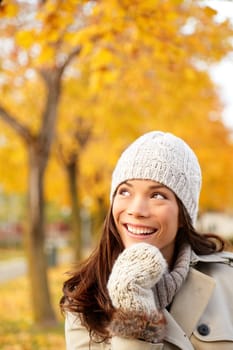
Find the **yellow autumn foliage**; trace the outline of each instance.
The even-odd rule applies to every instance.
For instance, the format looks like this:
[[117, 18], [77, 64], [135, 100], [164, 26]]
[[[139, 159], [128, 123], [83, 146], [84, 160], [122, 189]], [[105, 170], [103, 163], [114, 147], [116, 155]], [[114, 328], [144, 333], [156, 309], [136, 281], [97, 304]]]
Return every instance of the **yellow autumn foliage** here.
[[[51, 71], [64, 61], [68, 54], [80, 46], [82, 51], [71, 63], [63, 79], [59, 108], [59, 118], [56, 128], [56, 137], [46, 177], [46, 195], [49, 200], [53, 200], [65, 205], [69, 205], [64, 162], [76, 156], [80, 168], [79, 179], [79, 193], [82, 199], [91, 198], [92, 203], [98, 203], [98, 198], [102, 198], [107, 202], [111, 171], [120, 152], [126, 145], [141, 133], [154, 129], [160, 129], [174, 132], [185, 138], [197, 152], [200, 159], [204, 175], [201, 209], [229, 209], [233, 207], [232, 187], [228, 179], [232, 179], [232, 145], [229, 135], [221, 120], [222, 107], [214, 86], [206, 69], [210, 64], [218, 61], [231, 50], [230, 39], [233, 34], [228, 22], [217, 23], [213, 20], [216, 12], [208, 7], [200, 8], [198, 3], [180, 1], [152, 1], [104, 0], [96, 2], [67, 0], [66, 2], [48, 0], [37, 7], [33, 8], [33, 25], [29, 26], [21, 16], [21, 26], [17, 28], [17, 23], [13, 23], [5, 28], [1, 35], [5, 38], [11, 38], [14, 47], [7, 57], [13, 68], [1, 66], [6, 78], [0, 101], [17, 119], [21, 123], [27, 126], [35, 136], [41, 126], [47, 93], [39, 74], [41, 70]], [[85, 128], [90, 128], [90, 136], [85, 147], [81, 147], [77, 137], [82, 138], [85, 133]], [[12, 176], [0, 175], [4, 186], [10, 187]], [[12, 142], [11, 148], [15, 147], [15, 154], [23, 154], [20, 143]], [[9, 150], [3, 147], [0, 151], [5, 166]], [[12, 167], [10, 162], [1, 173], [10, 174]], [[4, 11], [11, 15], [13, 10], [5, 6]], [[17, 188], [17, 180], [12, 181], [12, 188]], [[26, 159], [22, 160], [22, 168], [26, 168]], [[57, 147], [62, 147], [62, 160]], [[27, 171], [22, 171], [21, 182]], [[227, 179], [226, 185], [222, 186], [223, 179]], [[6, 132], [3, 125], [2, 134]]]

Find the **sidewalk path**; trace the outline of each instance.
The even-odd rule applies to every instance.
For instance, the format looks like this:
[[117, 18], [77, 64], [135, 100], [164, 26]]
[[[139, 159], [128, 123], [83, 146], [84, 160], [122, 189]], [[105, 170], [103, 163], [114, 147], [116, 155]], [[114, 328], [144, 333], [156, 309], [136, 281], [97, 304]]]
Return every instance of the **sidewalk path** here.
[[24, 258], [18, 258], [16, 259], [15, 259], [3, 262], [0, 263], [0, 283], [5, 282], [6, 282], [20, 276], [24, 275], [27, 271], [27, 266], [26, 262]]
[[[4, 283], [18, 277], [25, 275], [27, 272], [27, 263], [25, 258], [16, 258], [11, 260], [0, 262], [0, 283]], [[58, 264], [67, 263], [71, 262], [72, 258], [71, 254], [68, 253], [58, 254], [57, 260]]]

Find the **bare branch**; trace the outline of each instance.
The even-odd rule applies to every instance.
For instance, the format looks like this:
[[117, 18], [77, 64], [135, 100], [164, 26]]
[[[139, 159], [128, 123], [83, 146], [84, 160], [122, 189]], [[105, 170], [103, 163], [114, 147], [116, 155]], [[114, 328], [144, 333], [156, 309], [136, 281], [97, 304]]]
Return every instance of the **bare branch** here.
[[56, 71], [56, 74], [59, 79], [62, 75], [66, 67], [67, 67], [74, 57], [80, 54], [82, 48], [81, 46], [77, 46], [68, 56], [64, 62], [59, 66], [55, 68], [50, 69], [48, 68], [42, 68], [38, 70], [38, 72], [45, 81], [47, 85], [49, 84], [48, 79], [49, 76], [51, 71]]
[[67, 67], [74, 57], [79, 55], [81, 51], [82, 47], [81, 46], [77, 46], [69, 55], [63, 64], [60, 68], [60, 73], [62, 74], [65, 68]]
[[39, 141], [43, 148], [46, 157], [48, 155], [49, 151], [54, 135], [56, 126], [57, 112], [59, 98], [61, 90], [61, 85], [62, 75], [65, 69], [72, 59], [81, 52], [81, 46], [75, 48], [69, 55], [65, 61], [60, 67], [49, 69], [44, 69], [38, 70], [44, 80], [47, 88], [47, 100], [46, 100], [44, 112], [42, 117], [42, 121], [41, 128], [39, 136]]
[[12, 115], [1, 106], [0, 107], [0, 119], [1, 119], [13, 129], [18, 135], [24, 139], [24, 141], [28, 142], [28, 143], [32, 141], [33, 139], [33, 137], [29, 129], [24, 126], [17, 121]]

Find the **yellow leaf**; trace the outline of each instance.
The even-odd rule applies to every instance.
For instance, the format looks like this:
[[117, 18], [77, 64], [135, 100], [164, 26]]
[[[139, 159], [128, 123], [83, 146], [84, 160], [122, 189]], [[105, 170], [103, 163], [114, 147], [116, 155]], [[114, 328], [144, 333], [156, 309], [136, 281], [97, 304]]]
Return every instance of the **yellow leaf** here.
[[206, 14], [207, 15], [211, 17], [216, 15], [217, 14], [217, 10], [214, 9], [207, 6], [207, 7], [204, 8], [204, 10]]
[[93, 61], [93, 69], [98, 69], [98, 68], [106, 66], [112, 63], [114, 58], [112, 53], [108, 50], [104, 49], [99, 51], [95, 54]]
[[188, 80], [194, 80], [195, 78], [195, 74], [194, 70], [187, 67], [186, 69], [185, 67], [185, 75]]
[[32, 32], [26, 31], [19, 31], [16, 35], [16, 43], [20, 46], [26, 49], [30, 48], [34, 43], [35, 42], [34, 37], [34, 35], [32, 35]]
[[0, 5], [0, 16], [5, 17], [15, 17], [17, 15], [18, 11], [18, 7], [14, 4], [11, 4], [7, 3], [9, 4]]
[[46, 46], [42, 48], [42, 50], [37, 59], [39, 63], [51, 63], [54, 59], [54, 49], [48, 46]]

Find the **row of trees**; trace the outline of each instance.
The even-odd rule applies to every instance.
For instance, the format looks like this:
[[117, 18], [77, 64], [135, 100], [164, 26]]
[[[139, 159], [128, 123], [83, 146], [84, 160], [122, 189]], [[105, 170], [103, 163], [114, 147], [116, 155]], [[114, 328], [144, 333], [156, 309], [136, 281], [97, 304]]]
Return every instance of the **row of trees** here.
[[111, 171], [120, 152], [129, 142], [141, 133], [154, 129], [169, 130], [184, 138], [197, 151], [204, 173], [203, 193], [201, 200], [201, 209], [228, 209], [233, 206], [233, 192], [230, 180], [233, 174], [232, 155], [233, 148], [230, 138], [230, 132], [224, 126], [221, 120], [222, 107], [214, 85], [208, 73], [208, 66], [217, 62], [231, 51], [232, 29], [227, 21], [219, 23], [215, 21], [215, 11], [196, 2], [178, 1], [150, 1], [134, 2], [126, 0], [76, 1], [47, 0], [35, 2], [9, 1], [0, 5], [1, 27], [0, 78], [0, 123], [1, 127], [0, 166], [0, 179], [5, 191], [28, 192], [28, 204], [26, 236], [32, 301], [36, 323], [47, 324], [56, 321], [51, 305], [44, 253], [45, 225], [45, 201], [52, 200], [61, 205], [69, 205], [72, 209], [72, 219], [77, 258], [81, 257], [80, 232], [80, 207], [87, 205], [96, 217], [102, 218], [106, 209]]

